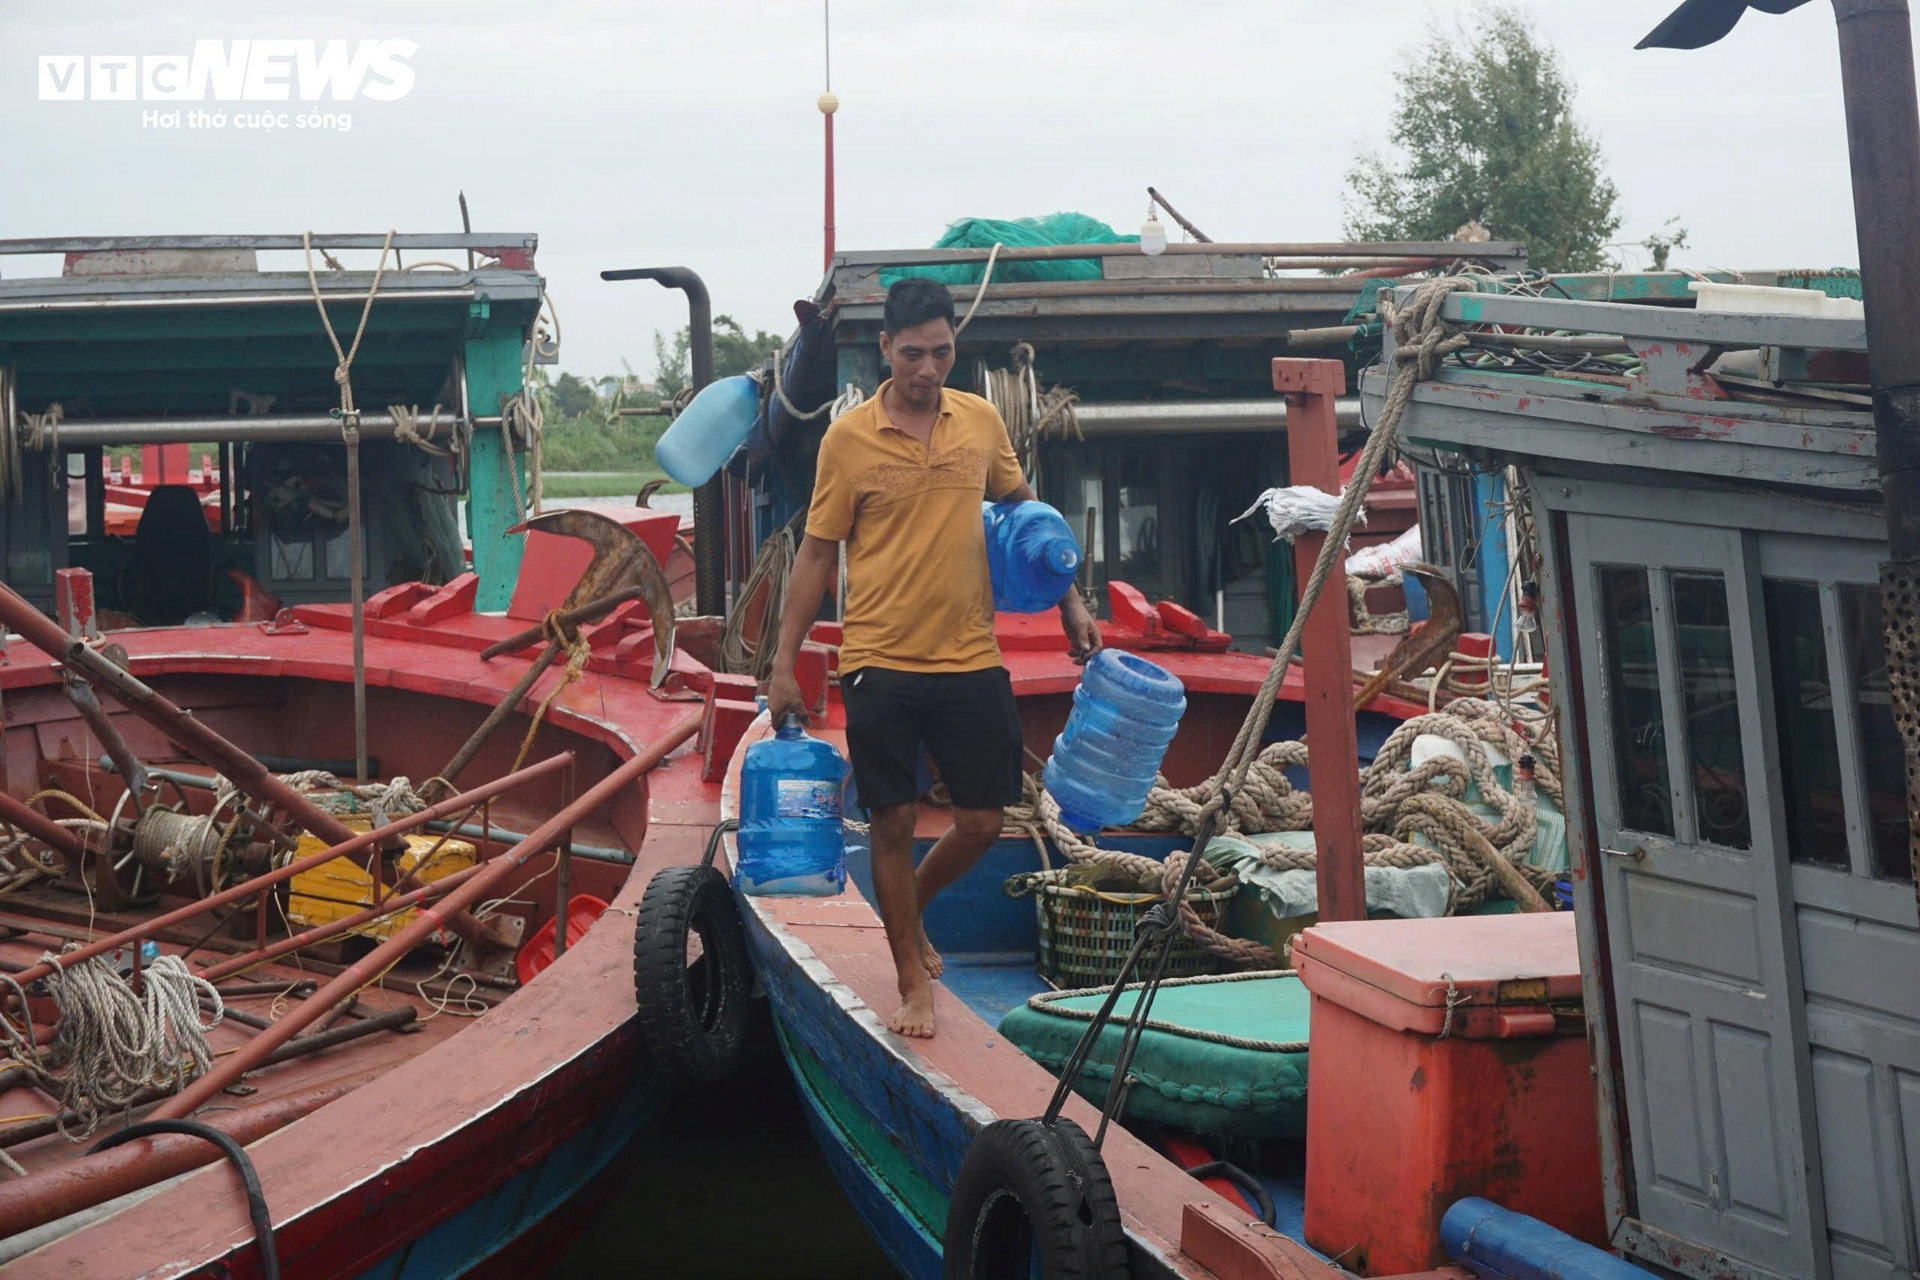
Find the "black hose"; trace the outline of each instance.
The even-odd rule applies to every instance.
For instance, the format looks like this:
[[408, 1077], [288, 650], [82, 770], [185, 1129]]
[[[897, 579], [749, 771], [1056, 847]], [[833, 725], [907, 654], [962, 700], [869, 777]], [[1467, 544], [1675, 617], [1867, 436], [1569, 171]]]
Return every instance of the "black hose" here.
[[216, 1145], [237, 1168], [244, 1184], [250, 1218], [254, 1229], [264, 1280], [279, 1280], [280, 1270], [275, 1238], [262, 1187], [251, 1161], [241, 1145], [229, 1134], [202, 1122], [185, 1119], [151, 1119], [131, 1125], [95, 1144], [87, 1154], [96, 1154], [141, 1137], [166, 1133], [199, 1137]]
[[1276, 1211], [1271, 1196], [1262, 1184], [1250, 1174], [1225, 1160], [1216, 1160], [1197, 1165], [1185, 1170], [1188, 1175], [1197, 1179], [1212, 1177], [1224, 1178], [1243, 1190], [1254, 1203], [1263, 1223], [1270, 1228], [1276, 1228]]

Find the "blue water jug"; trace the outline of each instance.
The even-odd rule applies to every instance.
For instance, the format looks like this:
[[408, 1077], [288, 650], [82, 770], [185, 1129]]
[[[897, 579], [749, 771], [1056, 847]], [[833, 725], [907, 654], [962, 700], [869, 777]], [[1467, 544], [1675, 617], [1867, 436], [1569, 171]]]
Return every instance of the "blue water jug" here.
[[1074, 831], [1088, 833], [1132, 822], [1140, 815], [1186, 704], [1182, 683], [1165, 669], [1130, 653], [1102, 649], [1089, 660], [1074, 695], [1072, 711], [1043, 771], [1044, 785], [1059, 805], [1062, 821]]
[[1080, 563], [1080, 550], [1070, 527], [1060, 513], [1044, 502], [983, 503], [983, 519], [995, 610], [1033, 614], [1055, 606], [1072, 586]]
[[747, 438], [756, 414], [759, 394], [757, 383], [749, 376], [739, 375], [716, 380], [701, 390], [669, 426], [656, 445], [656, 460], [674, 481], [692, 488], [707, 482]]
[[774, 735], [748, 748], [742, 767], [736, 884], [746, 893], [758, 895], [829, 896], [841, 894], [846, 880], [842, 810], [846, 764], [834, 746], [806, 734], [799, 716], [787, 716]]

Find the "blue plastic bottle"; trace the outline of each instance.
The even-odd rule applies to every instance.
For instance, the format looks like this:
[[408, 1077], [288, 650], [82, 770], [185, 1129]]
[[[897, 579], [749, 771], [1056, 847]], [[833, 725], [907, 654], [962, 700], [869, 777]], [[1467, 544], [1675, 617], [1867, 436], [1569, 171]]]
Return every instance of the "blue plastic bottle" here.
[[744, 374], [716, 380], [700, 391], [665, 431], [656, 445], [656, 460], [677, 483], [696, 488], [710, 479], [748, 436], [756, 414], [759, 394], [757, 382]]
[[773, 736], [749, 747], [742, 768], [737, 887], [754, 895], [829, 896], [841, 894], [846, 880], [842, 809], [846, 764], [834, 746], [806, 734], [798, 716], [788, 716]]
[[1186, 704], [1182, 683], [1164, 669], [1132, 654], [1103, 649], [1088, 661], [1074, 696], [1071, 714], [1043, 771], [1044, 786], [1060, 806], [1062, 821], [1083, 834], [1130, 823], [1140, 815]]
[[1060, 513], [1044, 502], [983, 503], [983, 519], [995, 610], [1033, 614], [1055, 606], [1072, 585], [1080, 562], [1080, 550], [1070, 527]]

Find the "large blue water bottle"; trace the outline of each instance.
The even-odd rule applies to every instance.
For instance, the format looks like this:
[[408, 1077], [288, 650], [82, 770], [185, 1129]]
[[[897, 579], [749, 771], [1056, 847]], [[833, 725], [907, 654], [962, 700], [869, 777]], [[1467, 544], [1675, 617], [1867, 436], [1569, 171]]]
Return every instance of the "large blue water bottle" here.
[[1055, 606], [1072, 586], [1080, 563], [1080, 550], [1070, 527], [1060, 513], [1044, 502], [983, 503], [983, 519], [995, 610], [1033, 614]]
[[700, 391], [669, 426], [656, 445], [656, 458], [660, 466], [678, 483], [697, 489], [714, 475], [749, 434], [757, 410], [759, 391], [754, 379], [744, 374], [716, 380]]
[[806, 734], [799, 716], [787, 716], [772, 737], [750, 746], [742, 766], [737, 886], [746, 893], [758, 895], [831, 896], [841, 893], [846, 881], [842, 808], [846, 765], [834, 746]]
[[1043, 771], [1044, 784], [1059, 806], [1063, 823], [1084, 834], [1132, 822], [1140, 815], [1186, 704], [1182, 683], [1165, 669], [1132, 654], [1103, 649], [1089, 660], [1074, 695], [1072, 712]]

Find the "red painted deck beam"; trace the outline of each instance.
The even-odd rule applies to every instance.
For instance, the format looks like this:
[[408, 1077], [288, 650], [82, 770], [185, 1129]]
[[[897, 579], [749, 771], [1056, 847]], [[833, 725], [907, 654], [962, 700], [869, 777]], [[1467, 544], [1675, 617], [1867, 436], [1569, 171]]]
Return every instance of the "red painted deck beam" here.
[[398, 932], [288, 1012], [155, 1111], [155, 1118], [184, 1118], [250, 1070], [257, 1068], [270, 1053], [373, 979], [444, 923], [446, 915], [484, 899], [503, 879], [537, 853], [554, 846], [581, 818], [603, 806], [699, 731], [703, 716], [697, 711], [676, 721], [657, 739], [554, 814], [535, 831], [447, 894], [438, 907], [421, 911]]
[[[1301, 636], [1305, 686], [1304, 703], [1314, 821], [1319, 918], [1322, 922], [1366, 918], [1349, 610], [1344, 573], [1336, 569], [1309, 616]], [[1342, 492], [1334, 399], [1345, 392], [1344, 366], [1337, 360], [1275, 358], [1271, 364], [1275, 390], [1286, 396], [1290, 484], [1312, 486], [1333, 494]], [[1301, 584], [1309, 580], [1327, 535], [1303, 532], [1295, 540], [1296, 574]]]

